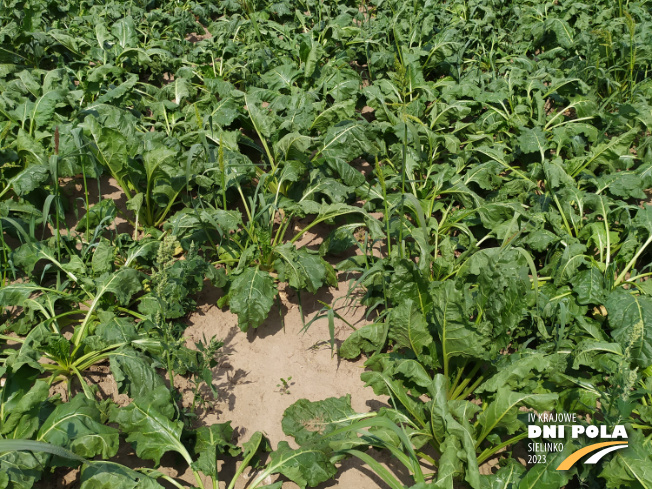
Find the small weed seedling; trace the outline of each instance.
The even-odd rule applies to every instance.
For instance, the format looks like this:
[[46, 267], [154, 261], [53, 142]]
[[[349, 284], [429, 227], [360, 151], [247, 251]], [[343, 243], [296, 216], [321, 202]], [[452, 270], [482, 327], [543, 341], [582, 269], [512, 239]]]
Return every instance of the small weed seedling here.
[[277, 384], [278, 389], [279, 387], [279, 392], [282, 394], [291, 394], [289, 388], [290, 390], [291, 385], [294, 385], [294, 382], [291, 382], [292, 378], [292, 376], [291, 376], [286, 379], [282, 378], [280, 380], [281, 383]]

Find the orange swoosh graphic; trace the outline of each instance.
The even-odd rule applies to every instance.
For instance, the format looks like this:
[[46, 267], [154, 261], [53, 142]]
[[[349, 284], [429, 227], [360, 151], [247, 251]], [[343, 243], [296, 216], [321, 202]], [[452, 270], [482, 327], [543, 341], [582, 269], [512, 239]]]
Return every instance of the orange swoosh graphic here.
[[574, 452], [570, 455], [558, 466], [556, 470], [568, 470], [581, 458], [585, 455], [601, 448], [614, 445], [618, 445], [627, 444], [627, 442], [619, 441], [615, 441], [613, 442], [605, 442], [593, 444], [585, 447]]

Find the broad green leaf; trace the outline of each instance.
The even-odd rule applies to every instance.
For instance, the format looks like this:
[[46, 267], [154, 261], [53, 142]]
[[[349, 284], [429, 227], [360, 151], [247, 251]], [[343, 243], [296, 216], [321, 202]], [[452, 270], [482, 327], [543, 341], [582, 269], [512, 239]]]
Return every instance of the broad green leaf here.
[[39, 165], [37, 164], [28, 166], [15, 177], [10, 180], [5, 184], [7, 188], [12, 187], [17, 196], [23, 196], [42, 186], [50, 177], [49, 169], [44, 165]]
[[110, 199], [103, 199], [98, 203], [91, 206], [87, 213], [80, 219], [76, 227], [76, 231], [91, 231], [99, 226], [106, 227], [110, 226], [113, 222], [117, 214], [117, 209], [114, 200]]
[[151, 364], [151, 361], [143, 354], [129, 347], [122, 347], [111, 354], [110, 361], [111, 371], [118, 386], [119, 392], [128, 394], [132, 398], [137, 399], [146, 396], [161, 387], [165, 385], [163, 378], [159, 375]]
[[446, 426], [447, 420], [450, 415], [449, 410], [448, 398], [449, 382], [447, 378], [441, 374], [436, 374], [433, 379], [431, 384], [428, 389], [429, 395], [431, 399], [428, 403], [428, 408], [432, 433], [437, 443], [441, 444], [446, 436]]
[[119, 99], [124, 96], [130, 93], [138, 81], [138, 75], [132, 74], [125, 81], [118, 85], [110, 89], [105, 93], [96, 99], [95, 103], [107, 103]]
[[611, 361], [616, 361], [623, 355], [623, 351], [621, 345], [617, 343], [613, 343], [591, 340], [584, 340], [577, 345], [574, 352], [573, 368], [578, 369], [584, 365], [600, 370], [611, 355], [615, 358]]
[[7, 369], [3, 376], [5, 383], [0, 392], [0, 435], [6, 438], [31, 438], [37, 431], [40, 423], [38, 416], [40, 404], [47, 399], [49, 389], [46, 382], [38, 380], [39, 371], [28, 366], [24, 366], [15, 371], [11, 368]]
[[582, 270], [570, 281], [573, 286], [573, 290], [577, 295], [578, 303], [582, 305], [603, 305], [606, 293], [604, 276], [596, 266], [592, 266], [587, 270]]
[[447, 436], [441, 445], [441, 457], [439, 462], [435, 487], [442, 489], [454, 489], [455, 480], [461, 476], [463, 472], [463, 464], [458, 455], [461, 451], [461, 446], [459, 440], [454, 436]]
[[336, 429], [342, 428], [360, 419], [360, 415], [351, 408], [351, 399], [349, 394], [339, 398], [330, 397], [322, 401], [311, 402], [306, 399], [300, 399], [285, 410], [282, 422], [283, 431], [286, 435], [293, 436], [300, 446], [308, 444], [315, 446], [325, 442], [327, 448], [331, 442], [358, 440], [358, 435], [354, 432], [345, 432], [334, 437], [322, 438]]
[[533, 408], [539, 412], [553, 409], [558, 398], [557, 393], [543, 394], [527, 394], [515, 392], [506, 387], [502, 387], [497, 390], [495, 398], [478, 417], [479, 430], [478, 431], [478, 440], [483, 441], [495, 428], [505, 428], [508, 434], [512, 434], [523, 427], [523, 423], [517, 419], [518, 411], [518, 406], [525, 405]]
[[115, 248], [108, 239], [101, 239], [94, 251], [91, 261], [91, 265], [94, 273], [98, 275], [109, 272], [113, 269], [114, 261], [114, 256]]
[[45, 442], [64, 447], [85, 458], [92, 458], [98, 455], [106, 459], [114, 456], [118, 452], [119, 438], [119, 433], [117, 429], [102, 424], [100, 411], [96, 401], [88, 399], [84, 394], [80, 393], [67, 403], [58, 405], [44, 422], [39, 431], [36, 440]]
[[287, 442], [281, 441], [278, 445], [277, 449], [271, 453], [269, 463], [264, 472], [279, 473], [291, 480], [302, 489], [308, 486], [312, 487], [333, 477], [336, 472], [336, 468], [330, 461], [328, 453], [316, 448], [303, 447], [295, 450], [291, 448]]
[[92, 139], [95, 144], [90, 148], [100, 164], [108, 168], [125, 192], [129, 200], [132, 196], [133, 189], [127, 186], [127, 182], [130, 175], [130, 168], [128, 164], [129, 152], [129, 145], [126, 137], [116, 130], [108, 127], [102, 127], [96, 119], [92, 116], [87, 116], [84, 122], [84, 128], [88, 130]]
[[507, 465], [501, 467], [496, 473], [489, 475], [481, 475], [480, 477], [482, 489], [517, 489], [521, 479], [526, 470], [520, 463], [513, 459], [508, 459]]
[[16, 143], [18, 154], [24, 157], [27, 163], [31, 166], [42, 166], [44, 169], [31, 171], [33, 178], [29, 177], [30, 171], [25, 175], [25, 179], [20, 180], [19, 187], [16, 191], [17, 194], [26, 193], [35, 188], [33, 182], [38, 180], [44, 183], [46, 179], [45, 172], [45, 168], [48, 167], [49, 160], [44, 147], [42, 143], [38, 141], [21, 128], [16, 139]]
[[17, 283], [5, 285], [6, 286], [0, 288], [0, 305], [6, 307], [20, 305], [33, 294], [46, 290], [44, 288], [32, 283], [27, 282], [25, 283]]
[[638, 227], [646, 230], [652, 236], [652, 205], [649, 204], [638, 210], [634, 219], [634, 224]]
[[345, 184], [354, 187], [362, 185], [365, 181], [364, 176], [350, 165], [351, 161], [365, 153], [373, 155], [378, 153], [378, 148], [368, 124], [360, 121], [344, 121], [329, 128], [324, 138], [324, 143], [318, 154], [324, 157], [329, 166], [339, 174]]
[[236, 446], [231, 443], [233, 432], [229, 422], [216, 424], [208, 426], [202, 426], [196, 430], [196, 439], [194, 449], [194, 453], [199, 456], [193, 466], [208, 476], [213, 477], [218, 477], [217, 466], [218, 456], [228, 452], [233, 456], [236, 452]]
[[310, 38], [310, 42], [306, 41], [302, 41], [300, 47], [300, 54], [301, 60], [304, 65], [304, 77], [308, 78], [313, 76], [320, 60], [325, 53], [321, 44]]
[[514, 390], [518, 389], [531, 379], [538, 379], [539, 376], [535, 372], [540, 374], [545, 372], [554, 373], [558, 370], [564, 369], [566, 365], [566, 357], [559, 355], [549, 355], [542, 353], [528, 350], [510, 355], [500, 359], [496, 366], [497, 372], [478, 387], [475, 391], [478, 394], [486, 392], [496, 392], [502, 387], [508, 387]]
[[112, 24], [111, 30], [112, 34], [117, 38], [119, 44], [123, 49], [137, 46], [138, 41], [138, 37], [134, 20], [132, 16], [127, 16]]
[[456, 289], [454, 281], [448, 281], [442, 284], [436, 284], [432, 290], [434, 305], [435, 328], [438, 335], [441, 347], [441, 362], [446, 368], [451, 359], [459, 356], [476, 358], [485, 356], [487, 349], [488, 338], [482, 336], [475, 330], [468, 311], [467, 312], [462, 292]]
[[273, 300], [277, 293], [272, 277], [266, 272], [261, 271], [257, 268], [248, 268], [234, 280], [229, 291], [229, 304], [231, 311], [238, 315], [238, 324], [241, 330], [246, 331], [250, 326], [257, 327], [266, 319], [273, 304]]
[[[6, 417], [3, 421], [0, 431], [3, 437], [15, 439], [25, 439], [33, 437], [37, 431], [40, 423], [39, 416], [39, 412], [42, 404], [48, 397], [49, 391], [49, 387], [47, 383], [38, 379], [31, 389], [23, 394], [13, 406], [11, 402], [2, 404], [3, 413]], [[8, 408], [12, 409], [8, 413], [4, 410]]]
[[270, 113], [269, 109], [262, 107], [262, 102], [259, 98], [261, 94], [255, 91], [245, 96], [246, 108], [256, 131], [260, 133], [263, 137], [267, 138], [271, 137], [275, 129], [276, 123], [273, 113]]
[[294, 64], [286, 64], [274, 67], [261, 76], [261, 79], [266, 83], [269, 90], [273, 90], [290, 89], [296, 79], [301, 75], [301, 71], [295, 68]]
[[176, 451], [185, 459], [188, 464], [192, 464], [192, 459], [180, 440], [183, 425], [182, 421], [174, 421], [170, 419], [174, 411], [168, 389], [164, 386], [160, 386], [152, 391], [146, 396], [136, 399], [128, 406], [114, 409], [111, 417], [112, 421], [118, 423], [122, 432], [128, 435], [126, 441], [132, 443], [138, 457], [152, 460], [158, 465], [162, 456], [169, 451]]
[[544, 132], [538, 126], [532, 129], [528, 128], [521, 128], [518, 140], [519, 145], [523, 153], [539, 153], [543, 160], [543, 155], [546, 151], [547, 143]]
[[116, 463], [108, 462], [96, 462], [92, 464], [84, 466], [81, 475], [81, 489], [163, 489], [163, 486], [157, 483], [156, 480], [142, 473]]
[[7, 486], [13, 489], [31, 489], [35, 481], [41, 480], [42, 472], [50, 457], [49, 455], [41, 452], [17, 451], [9, 451], [11, 452], [0, 453], [0, 471], [8, 476], [11, 485]]
[[321, 132], [326, 131], [329, 127], [342, 121], [352, 119], [355, 113], [355, 100], [349, 99], [332, 105], [320, 113], [315, 119], [312, 124], [311, 129], [313, 128]]
[[564, 449], [560, 452], [551, 452], [546, 454], [546, 461], [542, 463], [534, 465], [527, 473], [523, 475], [517, 489], [557, 489], [565, 486], [574, 475], [575, 470], [561, 471], [556, 470], [560, 463], [574, 451], [578, 447], [567, 441], [564, 444]]
[[573, 30], [568, 23], [561, 19], [552, 17], [547, 19], [544, 23], [546, 29], [554, 32], [558, 45], [564, 48], [571, 48], [573, 45]]
[[[367, 385], [372, 387], [376, 395], [385, 395], [390, 396], [395, 404], [399, 405], [408, 412], [412, 419], [417, 422], [419, 427], [424, 428], [427, 423], [427, 407], [424, 403], [409, 392], [411, 390], [406, 385], [414, 381], [408, 377], [404, 383], [405, 377], [396, 375], [397, 368], [405, 360], [400, 357], [389, 354], [374, 354], [364, 365], [373, 371], [361, 373], [361, 378]], [[417, 373], [415, 381], [416, 385], [425, 383], [424, 376]], [[405, 373], [409, 376], [415, 373], [408, 369]]]
[[430, 358], [429, 345], [434, 341], [428, 329], [428, 325], [425, 319], [413, 301], [409, 299], [403, 302], [391, 310], [389, 319], [391, 327], [387, 336], [395, 342], [395, 348], [407, 348], [413, 351], [416, 357], [431, 367], [437, 364]]
[[302, 289], [306, 289], [313, 294], [327, 282], [329, 278], [333, 273], [328, 270], [333, 268], [318, 255], [310, 254], [306, 248], [296, 249], [292, 243], [286, 243], [277, 247], [273, 250], [280, 257], [274, 265], [279, 272], [279, 280], [288, 282], [290, 286], [298, 290]]
[[368, 353], [377, 350], [383, 346], [387, 336], [387, 324], [380, 322], [366, 325], [352, 332], [346, 340], [341, 345], [338, 353], [342, 358], [351, 359], [355, 359], [363, 352]]
[[615, 489], [621, 487], [627, 487], [648, 489], [652, 488], [652, 454], [649, 449], [649, 445], [638, 430], [630, 430], [629, 447], [625, 449], [616, 451], [608, 462], [602, 463], [603, 470], [598, 477], [606, 479], [606, 487], [610, 489]]
[[608, 312], [608, 319], [612, 336], [624, 349], [628, 349], [636, 365], [645, 368], [652, 364], [652, 297], [634, 295], [629, 292], [619, 288], [609, 294], [605, 305]]
[[36, 129], [46, 124], [51, 120], [57, 105], [64, 96], [65, 92], [62, 90], [52, 90], [45, 93], [36, 100], [30, 114], [30, 134], [33, 134], [34, 129]]
[[421, 313], [425, 315], [429, 313], [432, 307], [432, 299], [428, 291], [428, 282], [415, 264], [408, 260], [397, 260], [393, 265], [393, 272], [390, 279], [390, 285], [388, 293], [395, 303], [400, 304], [407, 300], [411, 300]]
[[120, 305], [127, 305], [134, 294], [142, 290], [142, 273], [132, 268], [123, 267], [113, 274], [105, 273], [96, 280], [97, 293], [96, 294], [96, 299], [107, 293], [113, 293]]

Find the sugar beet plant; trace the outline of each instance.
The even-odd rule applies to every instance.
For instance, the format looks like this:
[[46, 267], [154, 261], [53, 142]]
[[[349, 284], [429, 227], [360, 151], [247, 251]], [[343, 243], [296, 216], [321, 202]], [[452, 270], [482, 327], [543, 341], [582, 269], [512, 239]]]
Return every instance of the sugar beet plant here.
[[[0, 177], [1, 288], [0, 487], [28, 489], [53, 470], [78, 467], [81, 487], [234, 487], [246, 470], [256, 471], [245, 487], [262, 487], [273, 476], [310, 488], [336, 475], [338, 461], [357, 456], [391, 488], [460, 487], [652, 487], [652, 269], [652, 206], [651, 4], [648, 0], [607, 2], [469, 0], [431, 1], [129, 2], [70, 1], [64, 5], [32, 0], [5, 2], [0, 8]], [[228, 421], [203, 427], [194, 409], [208, 401], [200, 392], [220, 396], [211, 379], [222, 343], [215, 337], [191, 349], [183, 335], [186, 317], [207, 280], [223, 290], [218, 305], [237, 313], [240, 329], [263, 327], [278, 296], [279, 283], [312, 294], [338, 280], [349, 276], [350, 296], [367, 307], [367, 324], [354, 330], [338, 351], [342, 358], [367, 357], [363, 381], [389, 404], [374, 413], [355, 413], [348, 398], [296, 402], [284, 413], [283, 428], [299, 448], [281, 442], [274, 451], [260, 432], [238, 446]], [[541, 464], [524, 464], [527, 412], [572, 412], [580, 421], [627, 426], [630, 446], [597, 463], [556, 472], [558, 463], [581, 444], [573, 439]], [[156, 469], [165, 453], [174, 451], [193, 477], [188, 481], [177, 480]], [[388, 451], [404, 469], [396, 475], [368, 454], [369, 447]], [[127, 404], [104, 394], [95, 383], [98, 373], [111, 376]], [[119, 448], [130, 444], [139, 459], [129, 468], [115, 461]], [[191, 406], [177, 389], [179, 376], [188, 376], [194, 386]], [[240, 457], [235, 475], [221, 473], [221, 460]], [[315, 231], [324, 239], [317, 250], [300, 244]], [[336, 311], [329, 303], [324, 308], [332, 332]]]

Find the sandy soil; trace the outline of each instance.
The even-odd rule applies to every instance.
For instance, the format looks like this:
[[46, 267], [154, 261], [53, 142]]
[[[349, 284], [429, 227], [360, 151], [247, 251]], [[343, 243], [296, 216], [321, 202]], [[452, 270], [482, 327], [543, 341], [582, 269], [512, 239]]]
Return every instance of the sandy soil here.
[[[284, 410], [299, 399], [304, 398], [314, 401], [351, 394], [352, 408], [359, 412], [367, 412], [385, 405], [386, 399], [377, 397], [360, 379], [364, 361], [349, 362], [331, 355], [327, 320], [317, 320], [306, 332], [302, 332], [303, 323], [295, 291], [281, 290], [283, 320], [277, 305], [273, 308], [267, 321], [258, 328], [242, 333], [237, 325], [237, 316], [228, 311], [222, 311], [214, 305], [221, 291], [209, 287], [200, 294], [198, 311], [190, 316], [185, 336], [192, 342], [215, 336], [225, 342], [222, 352], [226, 354], [215, 369], [214, 382], [220, 398], [199, 417], [200, 424], [230, 421], [236, 431], [240, 442], [245, 441], [256, 431], [264, 432], [275, 448], [279, 441], [287, 441], [294, 446], [293, 439], [282, 432], [281, 423]], [[361, 489], [385, 487], [380, 479], [354, 460], [344, 462], [334, 481], [327, 482], [318, 487], [355, 487]], [[316, 295], [302, 294], [301, 300], [306, 322], [320, 312], [320, 300], [329, 304], [346, 294], [348, 284], [341, 280], [339, 287], [321, 291]], [[363, 307], [345, 307], [344, 300], [338, 300], [338, 312], [357, 328], [365, 324]], [[343, 321], [335, 319], [336, 347], [348, 336], [350, 329]], [[289, 379], [289, 388], [284, 390], [281, 378]], [[297, 488], [296, 484], [285, 482], [283, 489]], [[376, 454], [383, 462], [389, 462], [388, 457]], [[190, 482], [188, 473], [181, 476]]]

